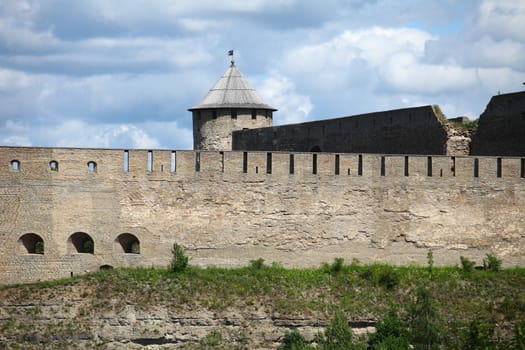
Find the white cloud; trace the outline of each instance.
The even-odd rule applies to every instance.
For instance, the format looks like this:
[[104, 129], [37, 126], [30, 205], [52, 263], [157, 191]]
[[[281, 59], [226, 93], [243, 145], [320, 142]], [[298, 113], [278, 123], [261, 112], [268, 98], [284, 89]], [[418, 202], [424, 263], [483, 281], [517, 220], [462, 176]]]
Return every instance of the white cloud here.
[[394, 55], [384, 62], [381, 74], [384, 79], [385, 83], [389, 85], [392, 91], [405, 92], [410, 92], [423, 94], [427, 93], [431, 94], [446, 91], [452, 91], [469, 88], [476, 84], [477, 80], [475, 69], [465, 69], [461, 67], [453, 65], [435, 65], [425, 64], [418, 61], [417, 57], [409, 53], [400, 53]]
[[296, 92], [295, 87], [289, 79], [278, 73], [274, 72], [260, 84], [259, 93], [264, 101], [272, 106], [279, 109], [275, 116], [275, 124], [283, 124], [300, 122], [308, 120], [313, 107], [309, 97], [301, 95]]
[[524, 28], [525, 18], [525, 2], [520, 0], [483, 0], [479, 8], [479, 13], [476, 22], [476, 30], [488, 34], [498, 40], [513, 39], [521, 41], [525, 41], [525, 32]]

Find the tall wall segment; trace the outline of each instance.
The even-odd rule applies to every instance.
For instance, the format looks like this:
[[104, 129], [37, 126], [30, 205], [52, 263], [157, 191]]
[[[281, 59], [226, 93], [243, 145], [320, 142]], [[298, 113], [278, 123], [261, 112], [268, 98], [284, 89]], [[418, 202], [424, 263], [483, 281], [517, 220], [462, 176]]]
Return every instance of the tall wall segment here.
[[[457, 264], [461, 255], [480, 261], [486, 253], [494, 253], [509, 265], [525, 265], [525, 159], [513, 157], [463, 157], [411, 155], [257, 152], [199, 152], [191, 151], [0, 147], [0, 284], [56, 278], [98, 269], [105, 266], [167, 266], [171, 258], [171, 249], [174, 242], [182, 244], [190, 257], [190, 263], [196, 265], [239, 266], [260, 257], [269, 262], [280, 261], [286, 266], [317, 266], [336, 257], [367, 262], [381, 261], [399, 264], [425, 263], [428, 249], [433, 249], [436, 264]], [[93, 253], [84, 252], [80, 244], [88, 236], [94, 243]], [[43, 255], [33, 247], [39, 238], [44, 243]], [[134, 238], [140, 246], [129, 249]]]
[[281, 151], [293, 151], [297, 152], [312, 151], [354, 153], [422, 154], [454, 154], [454, 150], [449, 150], [447, 146], [448, 136], [448, 121], [437, 105], [385, 111], [353, 116], [287, 125], [237, 131], [233, 132], [233, 150]]
[[500, 155], [525, 156], [525, 91], [512, 93], [500, 94], [492, 97], [484, 112], [479, 119], [478, 129], [472, 141], [472, 154], [477, 155]]

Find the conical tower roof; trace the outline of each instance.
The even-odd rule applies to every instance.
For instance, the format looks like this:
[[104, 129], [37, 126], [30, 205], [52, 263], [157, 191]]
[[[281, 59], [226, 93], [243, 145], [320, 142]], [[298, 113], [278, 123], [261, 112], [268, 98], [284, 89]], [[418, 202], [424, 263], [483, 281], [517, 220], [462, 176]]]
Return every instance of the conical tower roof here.
[[231, 108], [268, 109], [267, 110], [275, 111], [278, 110], [264, 103], [246, 79], [245, 79], [232, 61], [230, 66], [223, 75], [211, 89], [207, 95], [195, 106], [189, 109], [189, 111], [204, 109]]

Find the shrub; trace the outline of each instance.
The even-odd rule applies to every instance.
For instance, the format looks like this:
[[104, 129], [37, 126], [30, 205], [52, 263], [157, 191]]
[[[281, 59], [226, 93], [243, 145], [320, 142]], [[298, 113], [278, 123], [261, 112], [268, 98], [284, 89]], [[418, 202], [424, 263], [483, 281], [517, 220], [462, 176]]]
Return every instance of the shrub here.
[[89, 253], [93, 254], [94, 252], [94, 242], [91, 240], [86, 240], [83, 244], [83, 252], [85, 253]]
[[186, 256], [182, 247], [176, 243], [174, 243], [172, 251], [173, 256], [170, 267], [171, 271], [176, 272], [181, 272], [185, 270], [187, 268], [188, 264], [188, 257]]
[[434, 261], [433, 256], [433, 251], [430, 249], [429, 248], [427, 255], [427, 268], [430, 274], [431, 273], [432, 273]]
[[44, 242], [40, 241], [38, 242], [36, 242], [34, 252], [35, 250], [35, 254], [44, 254]]
[[342, 271], [344, 267], [344, 258], [335, 258], [332, 264], [324, 263], [323, 264], [322, 268], [324, 272], [329, 273], [338, 273]]
[[376, 333], [372, 333], [369, 338], [369, 342], [371, 349], [385, 349], [392, 350], [397, 349], [404, 350], [409, 348], [408, 331], [406, 327], [398, 317], [395, 311], [391, 310], [386, 318], [376, 324]]
[[494, 331], [494, 325], [486, 323], [478, 319], [477, 319], [469, 323], [469, 328], [464, 339], [464, 347], [470, 349], [478, 349], [482, 350], [489, 349], [493, 349], [495, 346], [493, 339], [492, 339]]
[[487, 254], [485, 259], [484, 257], [483, 262], [484, 269], [485, 269], [496, 272], [500, 270], [501, 268], [502, 260], [498, 259], [497, 257], [491, 254]]
[[258, 259], [250, 261], [250, 267], [257, 270], [261, 269], [265, 266], [264, 263], [264, 259], [262, 258], [258, 258]]
[[521, 322], [516, 322], [514, 332], [514, 339], [513, 343], [514, 347], [515, 350], [525, 350], [525, 321], [519, 321]]
[[378, 283], [382, 286], [386, 287], [388, 289], [393, 289], [399, 284], [400, 280], [399, 274], [394, 270], [391, 268], [387, 268], [389, 269], [383, 269], [380, 271], [379, 276]]
[[313, 347], [308, 344], [301, 333], [297, 329], [293, 329], [290, 331], [286, 331], [281, 344], [278, 348], [280, 350], [304, 350], [313, 349]]
[[336, 273], [341, 272], [344, 266], [344, 258], [335, 258], [333, 263], [332, 264], [332, 272]]
[[352, 331], [348, 323], [348, 320], [345, 314], [341, 312], [337, 312], [326, 328], [323, 335], [322, 332], [316, 336], [316, 341], [320, 350], [350, 350], [359, 348], [360, 344], [354, 343]]
[[210, 347], [215, 347], [221, 345], [222, 341], [222, 335], [220, 331], [218, 330], [213, 330], [208, 333], [199, 341], [200, 345], [202, 345], [206, 347], [206, 349]]
[[419, 287], [416, 291], [416, 302], [411, 307], [409, 313], [409, 326], [411, 339], [411, 343], [414, 345], [415, 349], [436, 349], [439, 347], [441, 330], [440, 322], [432, 296], [429, 290], [423, 287]]
[[460, 256], [460, 258], [462, 269], [465, 272], [469, 272], [473, 271], [475, 266], [475, 262], [470, 260], [469, 259], [462, 256]]

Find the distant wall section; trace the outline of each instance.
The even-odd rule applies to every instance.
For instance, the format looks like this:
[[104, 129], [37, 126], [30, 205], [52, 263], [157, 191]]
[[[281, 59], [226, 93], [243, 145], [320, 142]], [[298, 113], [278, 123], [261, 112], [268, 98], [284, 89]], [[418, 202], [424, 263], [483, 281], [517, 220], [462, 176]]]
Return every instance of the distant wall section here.
[[437, 105], [394, 110], [312, 122], [247, 130], [233, 131], [233, 150], [283, 151], [306, 152], [316, 151], [329, 152], [360, 153], [405, 154], [432, 154], [437, 155], [454, 154], [447, 149], [447, 121]]
[[472, 141], [472, 149], [471, 154], [476, 155], [496, 155], [519, 156], [525, 155], [525, 91], [521, 92], [504, 94], [493, 96], [479, 120], [478, 129]]

